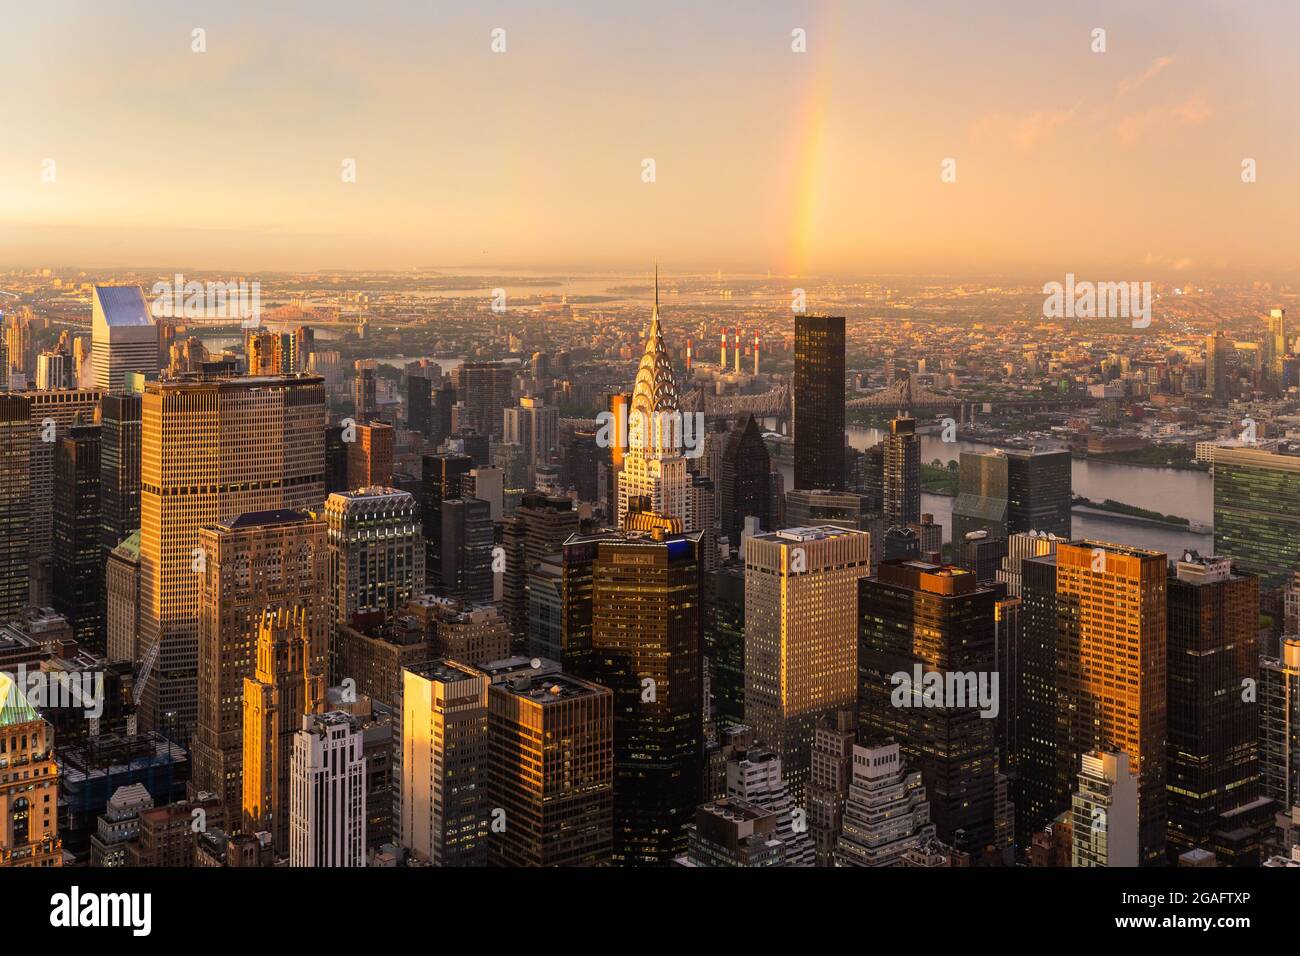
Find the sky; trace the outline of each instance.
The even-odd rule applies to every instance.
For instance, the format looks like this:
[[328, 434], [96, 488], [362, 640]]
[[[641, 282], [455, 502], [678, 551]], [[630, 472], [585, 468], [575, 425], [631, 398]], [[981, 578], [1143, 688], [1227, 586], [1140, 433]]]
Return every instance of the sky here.
[[[641, 270], [657, 259], [669, 270], [771, 271], [776, 274], [995, 274], [1128, 280], [1296, 279], [1300, 191], [1300, 102], [1295, 37], [1300, 36], [1300, 4], [1290, 0], [1154, 0], [1078, 4], [1064, 0], [945, 0], [472, 2], [99, 2], [48, 0], [0, 12], [0, 265], [288, 270], [442, 267]], [[807, 52], [794, 52], [793, 30], [804, 30]], [[1244, 160], [1254, 160], [1256, 182], [1242, 182]], [[1105, 29], [1105, 52], [1093, 52], [1095, 29]], [[495, 29], [504, 30], [505, 52], [492, 51]], [[193, 52], [195, 29], [204, 30], [205, 52]], [[355, 182], [344, 182], [344, 161], [355, 160]]]

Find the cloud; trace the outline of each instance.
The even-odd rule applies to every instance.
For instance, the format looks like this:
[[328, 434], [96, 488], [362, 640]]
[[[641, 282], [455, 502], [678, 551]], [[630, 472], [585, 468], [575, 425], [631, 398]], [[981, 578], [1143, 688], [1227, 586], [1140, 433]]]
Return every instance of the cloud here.
[[1188, 256], [1172, 257], [1158, 254], [1148, 253], [1143, 260], [1145, 265], [1171, 271], [1185, 271], [1192, 268], [1193, 260]]
[[1001, 114], [989, 114], [975, 121], [971, 131], [971, 138], [977, 142], [998, 142], [1012, 145], [1018, 152], [1027, 153], [1048, 139], [1054, 132], [1071, 124], [1079, 108], [1078, 104], [1068, 109], [1042, 109], [1017, 117]]
[[1126, 147], [1134, 146], [1149, 133], [1202, 125], [1215, 115], [1215, 111], [1204, 95], [1198, 92], [1190, 95], [1184, 100], [1155, 107], [1121, 117], [1115, 126], [1120, 144]]
[[1118, 88], [1119, 95], [1123, 96], [1136, 91], [1149, 81], [1157, 76], [1175, 61], [1175, 57], [1171, 55], [1155, 58], [1142, 73], [1136, 77], [1122, 79]]

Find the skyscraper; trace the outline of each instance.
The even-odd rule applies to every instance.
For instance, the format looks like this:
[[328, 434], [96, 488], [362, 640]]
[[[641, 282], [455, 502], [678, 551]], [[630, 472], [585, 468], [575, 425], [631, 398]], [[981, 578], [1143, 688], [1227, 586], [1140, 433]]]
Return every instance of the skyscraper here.
[[229, 515], [279, 509], [317, 509], [324, 498], [324, 387], [321, 378], [302, 376], [273, 379], [172, 380], [147, 383], [142, 403], [141, 538], [141, 619], [146, 656], [138, 679], [143, 686], [142, 726], [188, 738], [197, 720], [198, 631], [196, 622], [203, 554], [199, 547], [199, 528]]
[[685, 530], [694, 531], [693, 489], [684, 452], [684, 426], [688, 420], [681, 413], [677, 388], [660, 321], [656, 282], [656, 298], [644, 352], [639, 365], [627, 418], [627, 445], [617, 483], [617, 519], [620, 527], [624, 527], [629, 513], [640, 498], [648, 502], [648, 510], [665, 517], [681, 519]]
[[528, 634], [528, 576], [544, 557], [559, 550], [565, 540], [579, 529], [579, 515], [568, 497], [547, 495], [540, 492], [525, 493], [514, 514], [505, 522], [502, 541], [505, 559], [502, 605], [516, 651], [522, 651]]
[[891, 740], [865, 746], [851, 745], [851, 777], [843, 813], [843, 824], [832, 851], [835, 866], [875, 867], [899, 865], [907, 852], [935, 838], [936, 829], [930, 818], [930, 808], [921, 772], [905, 763], [900, 746]]
[[105, 650], [105, 623], [102, 606], [104, 561], [100, 545], [100, 489], [101, 467], [100, 425], [73, 426], [66, 436], [59, 439], [55, 453], [53, 501], [53, 569], [52, 588], [53, 606], [69, 621], [78, 644], [101, 651]]
[[554, 662], [516, 658], [486, 668], [492, 679], [488, 691], [488, 728], [490, 747], [488, 785], [494, 806], [504, 809], [506, 826], [489, 837], [489, 862], [503, 866], [589, 866], [607, 864], [612, 846], [613, 782], [613, 693], [607, 688], [562, 673]]
[[969, 532], [985, 530], [994, 538], [1007, 538], [1012, 534], [1033, 531], [1069, 538], [1071, 528], [1071, 459], [1069, 451], [998, 450], [988, 453], [961, 452], [959, 494], [953, 508], [953, 541], [959, 541]]
[[845, 486], [845, 318], [800, 314], [795, 317], [795, 362], [792, 391], [792, 409], [794, 444], [794, 489], [842, 490]]
[[464, 480], [474, 466], [471, 458], [467, 455], [455, 453], [439, 453], [423, 456], [421, 483], [422, 530], [426, 548], [425, 571], [426, 579], [430, 586], [437, 586], [442, 578], [442, 506], [445, 500], [462, 497]]
[[502, 440], [504, 427], [504, 411], [511, 403], [514, 380], [514, 368], [499, 362], [472, 362], [463, 364], [458, 371], [459, 383], [458, 393], [464, 404], [465, 415], [462, 424], [485, 436]]
[[325, 504], [324, 514], [329, 552], [329, 603], [337, 622], [348, 622], [358, 613], [377, 610], [392, 614], [424, 590], [425, 580], [424, 567], [425, 551], [419, 524], [419, 511], [416, 500], [410, 493], [386, 487], [367, 487], [344, 493], [331, 494]]
[[[235, 819], [242, 804], [244, 745], [247, 734], [244, 705], [246, 681], [257, 676], [259, 641], [266, 612], [305, 609], [313, 672], [324, 675], [329, 606], [325, 523], [303, 512], [285, 509], [250, 513], [201, 527], [198, 542], [204, 561], [198, 576], [197, 637], [198, 648], [197, 727], [193, 745], [193, 778], [198, 789], [216, 794]], [[291, 732], [299, 726], [300, 714], [294, 716]]]
[[488, 799], [488, 676], [476, 669], [450, 661], [438, 661], [405, 671], [402, 700], [400, 825], [398, 837], [402, 844], [422, 859], [439, 866], [475, 866], [485, 864], [490, 805]]
[[995, 453], [978, 453], [962, 451], [960, 455], [958, 494], [952, 509], [952, 539], [955, 546], [972, 533], [984, 530], [993, 539], [1008, 537], [1009, 462], [1006, 456]]
[[883, 509], [887, 525], [903, 526], [920, 521], [920, 440], [915, 430], [917, 421], [911, 418], [896, 418], [890, 421], [890, 430], [883, 440]]
[[521, 444], [529, 480], [529, 487], [535, 487], [534, 475], [539, 467], [553, 463], [558, 449], [558, 408], [546, 405], [542, 398], [526, 396], [520, 399], [516, 407], [504, 409], [504, 442]]
[[[978, 852], [993, 840], [995, 781], [995, 698], [990, 694], [995, 666], [995, 608], [998, 592], [977, 582], [975, 574], [950, 565], [934, 565], [916, 560], [882, 561], [875, 577], [859, 582], [859, 733], [864, 739], [893, 737], [907, 762], [922, 772], [939, 840], [966, 852]], [[939, 693], [932, 693], [932, 681], [937, 681]]]
[[1220, 329], [1216, 329], [1206, 340], [1206, 389], [1216, 402], [1224, 401], [1228, 396], [1227, 365], [1227, 351], [1231, 346]]
[[1219, 815], [1253, 801], [1259, 794], [1258, 747], [1259, 717], [1257, 704], [1245, 691], [1259, 679], [1259, 657], [1256, 642], [1259, 614], [1258, 588], [1254, 576], [1234, 571], [1228, 559], [1206, 558], [1190, 551], [1182, 556], [1168, 582], [1168, 647], [1167, 770], [1168, 842], [1171, 859], [1192, 848], [1212, 849], [1211, 835], [1218, 825]]
[[1006, 585], [1008, 597], [1015, 598], [1021, 596], [1023, 574], [1022, 561], [1047, 554], [1055, 554], [1056, 546], [1062, 539], [1055, 536], [1029, 532], [1010, 534], [1007, 544], [1008, 553], [1002, 560], [1002, 566], [996, 574], [996, 580]]
[[365, 867], [367, 802], [363, 731], [357, 718], [340, 711], [302, 716], [300, 730], [294, 735], [290, 776], [290, 811], [289, 864], [295, 867]]
[[288, 855], [290, 843], [290, 784], [294, 739], [302, 725], [302, 716], [315, 713], [323, 706], [325, 681], [320, 615], [301, 607], [268, 609], [260, 617], [254, 675], [243, 682], [243, 727], [242, 814], [244, 829], [249, 832], [270, 831], [275, 853]]
[[353, 416], [356, 421], [370, 421], [378, 418], [378, 399], [376, 373], [373, 361], [358, 360], [355, 367], [356, 375], [352, 384], [353, 406]]
[[431, 433], [433, 417], [432, 410], [432, 388], [434, 383], [419, 369], [413, 369], [408, 366], [406, 385], [406, 412], [407, 428], [428, 437]]
[[55, 760], [53, 730], [31, 705], [20, 688], [7, 673], [0, 672], [0, 756], [7, 767], [23, 769], [0, 774], [0, 867], [56, 867], [62, 865], [62, 845], [59, 835], [58, 814], [60, 770]]
[[810, 781], [807, 794], [809, 828], [813, 837], [817, 866], [832, 866], [832, 855], [842, 830], [844, 809], [852, 774], [852, 753], [856, 735], [856, 716], [853, 710], [843, 710], [823, 719], [816, 728], [812, 752]]
[[[769, 748], [758, 746], [733, 754], [726, 767], [727, 783], [727, 796], [744, 800], [778, 815], [775, 835], [782, 843], [782, 865], [793, 867], [808, 867], [815, 864], [815, 849], [808, 827], [796, 825], [795, 818], [796, 805], [783, 776], [781, 758]], [[802, 816], [806, 819], [803, 806], [798, 806]]]
[[1270, 310], [1267, 324], [1268, 332], [1268, 356], [1270, 363], [1269, 373], [1275, 381], [1280, 383], [1282, 378], [1283, 361], [1290, 351], [1286, 327], [1285, 310], [1279, 308]]
[[714, 627], [705, 634], [712, 713], [719, 729], [743, 723], [745, 702], [745, 570], [743, 561], [731, 560], [714, 572]]
[[98, 415], [102, 392], [94, 389], [67, 389], [27, 393], [30, 404], [30, 492], [31, 522], [30, 561], [34, 604], [48, 603], [49, 561], [52, 555], [54, 462], [58, 439], [66, 435], [72, 426], [94, 424]]
[[1166, 591], [1166, 557], [1163, 553], [1086, 540], [1058, 545], [1056, 587], [1058, 618], [1058, 712], [1060, 723], [1058, 778], [1063, 792], [1074, 786], [1082, 754], [1112, 746], [1128, 755], [1130, 769], [1138, 775], [1142, 864], [1147, 865], [1164, 859], [1166, 836], [1166, 702], [1167, 698]]
[[468, 603], [487, 604], [493, 600], [495, 587], [492, 560], [494, 533], [489, 504], [478, 498], [455, 498], [441, 501], [441, 519], [440, 578], [431, 585], [437, 592]]
[[138, 372], [151, 376], [159, 371], [159, 332], [139, 286], [105, 286], [95, 285], [92, 296], [92, 353], [95, 387], [106, 392], [122, 392], [127, 373]]
[[1283, 808], [1300, 804], [1300, 637], [1286, 637], [1281, 640], [1278, 654], [1261, 655], [1259, 692], [1260, 720], [1259, 763], [1263, 795], [1277, 801]]
[[1019, 672], [1006, 678], [1015, 682], [1016, 722], [1011, 732], [1017, 748], [1014, 760], [1016, 771], [1014, 798], [1016, 838], [1023, 846], [1065, 809], [1061, 802], [1067, 798], [1058, 786], [1057, 775], [1058, 751], [1058, 623], [1055, 542], [1050, 552], [1021, 560], [1019, 574], [1021, 603], [1018, 614], [1020, 633]]
[[[611, 689], [614, 694], [614, 821], [612, 861], [620, 865], [664, 865], [686, 850], [686, 826], [701, 798], [703, 747], [703, 696], [701, 662], [703, 617], [700, 605], [702, 578], [701, 534], [671, 534], [660, 530], [606, 535], [594, 541], [590, 557], [590, 637], [574, 635], [583, 625], [574, 607], [566, 611], [566, 640], [590, 641], [586, 655], [574, 654], [581, 676]], [[566, 543], [566, 561], [581, 559], [576, 542]], [[582, 600], [584, 595], [571, 589], [565, 600], [572, 605]]]
[[134, 393], [103, 395], [101, 406], [100, 542], [105, 555], [140, 526], [141, 420], [141, 395]]
[[864, 533], [825, 526], [788, 529], [746, 538], [744, 550], [745, 572], [745, 723], [780, 756], [785, 778], [796, 804], [802, 807], [810, 773], [810, 755], [816, 726], [821, 719], [854, 705], [857, 689], [856, 607], [858, 581], [870, 575], [870, 538]]
[[1300, 513], [1288, 504], [1300, 499], [1300, 456], [1286, 455], [1255, 448], [1217, 447], [1214, 453], [1214, 545], [1216, 554], [1231, 558], [1236, 565], [1259, 576], [1261, 588], [1278, 588], [1285, 584], [1291, 569], [1300, 568]]
[[29, 524], [31, 512], [30, 454], [31, 450], [30, 403], [25, 397], [0, 393], [0, 623], [17, 616], [28, 603], [28, 566], [31, 536]]
[[457, 402], [457, 392], [451, 382], [447, 381], [432, 392], [431, 422], [429, 438], [434, 448], [439, 447], [452, 432], [453, 410]]
[[140, 657], [139, 598], [139, 558], [140, 536], [137, 530], [129, 535], [110, 552], [105, 564], [106, 651], [109, 662], [125, 661], [136, 662]]
[[1072, 797], [1072, 867], [1135, 867], [1140, 864], [1139, 815], [1139, 785], [1137, 775], [1130, 768], [1130, 757], [1121, 750], [1089, 751], [1082, 755], [1076, 790]]
[[346, 442], [348, 490], [378, 486], [390, 486], [393, 481], [394, 441], [394, 428], [382, 422], [355, 425], [355, 441]]
[[718, 482], [721, 534], [727, 537], [730, 547], [739, 548], [740, 536], [747, 517], [756, 517], [760, 530], [774, 530], [770, 513], [770, 457], [752, 413], [747, 418], [744, 425], [730, 433], [723, 452]]

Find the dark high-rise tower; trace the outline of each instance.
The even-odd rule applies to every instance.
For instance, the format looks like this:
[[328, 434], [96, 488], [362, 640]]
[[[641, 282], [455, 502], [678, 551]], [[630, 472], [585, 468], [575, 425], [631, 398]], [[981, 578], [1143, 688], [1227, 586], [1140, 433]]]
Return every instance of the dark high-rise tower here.
[[435, 449], [452, 434], [453, 409], [457, 400], [457, 394], [453, 385], [449, 382], [444, 382], [443, 386], [433, 391], [432, 398], [430, 429], [429, 437]]
[[1259, 615], [1258, 585], [1255, 576], [1233, 571], [1228, 559], [1206, 558], [1193, 552], [1185, 553], [1168, 581], [1168, 766], [1167, 770], [1168, 844], [1170, 858], [1197, 847], [1212, 849], [1211, 836], [1221, 814], [1245, 805], [1259, 796], [1258, 752], [1259, 718], [1256, 702], [1245, 700], [1244, 688], [1259, 681], [1259, 661], [1256, 638]]
[[1019, 616], [1021, 635], [1018, 673], [1009, 679], [1015, 680], [1016, 725], [1012, 732], [1016, 742], [1015, 833], [1019, 843], [1024, 846], [1058, 814], [1067, 808], [1057, 794], [1057, 642], [1056, 565], [1055, 553], [1019, 561], [1021, 605]]
[[[582, 676], [611, 689], [614, 694], [614, 831], [612, 860], [619, 865], [665, 865], [686, 851], [686, 827], [701, 799], [703, 762], [701, 645], [703, 617], [699, 603], [702, 581], [701, 533], [673, 534], [655, 531], [607, 535], [593, 542], [595, 555], [583, 555], [572, 540], [566, 548], [566, 560], [591, 558], [590, 653], [581, 664]], [[566, 614], [566, 628], [576, 619]]]
[[842, 490], [845, 486], [845, 317], [798, 315], [795, 322], [795, 364], [793, 380], [794, 483], [795, 489], [819, 489]]
[[101, 596], [104, 561], [100, 546], [100, 425], [74, 425], [66, 436], [59, 439], [55, 454], [53, 500], [53, 605], [68, 620], [78, 642], [85, 646], [105, 651], [105, 624]]
[[896, 418], [891, 421], [890, 430], [883, 442], [883, 508], [887, 524], [904, 526], [920, 522], [920, 442], [915, 430], [916, 420], [911, 418]]
[[132, 393], [108, 394], [102, 398], [100, 504], [100, 541], [104, 556], [140, 526], [141, 422], [141, 395]]
[[746, 517], [757, 517], [760, 530], [771, 530], [770, 509], [770, 457], [752, 413], [743, 426], [730, 434], [723, 452], [719, 485], [721, 529], [732, 547], [738, 546]]
[[31, 510], [31, 489], [30, 458], [31, 440], [30, 405], [28, 399], [14, 395], [0, 395], [0, 623], [17, 616], [28, 602], [28, 565], [31, 540], [30, 522]]
[[494, 533], [488, 502], [477, 498], [450, 498], [440, 502], [440, 521], [441, 543], [439, 554], [439, 578], [432, 585], [439, 592], [467, 603], [486, 604], [492, 602], [494, 589], [492, 566], [492, 553]]
[[430, 586], [438, 586], [442, 580], [442, 504], [444, 500], [461, 497], [463, 488], [462, 483], [474, 464], [470, 456], [451, 453], [434, 454], [422, 457], [422, 531], [426, 545], [425, 575]]
[[579, 530], [579, 516], [570, 498], [563, 496], [551, 496], [541, 492], [529, 492], [524, 495], [521, 504], [505, 523], [502, 542], [506, 562], [503, 581], [503, 612], [511, 633], [512, 647], [521, 654], [527, 646], [529, 605], [528, 594], [528, 576], [544, 557], [559, 551], [567, 538]]
[[[979, 682], [995, 672], [995, 589], [979, 585], [974, 574], [950, 565], [940, 566], [913, 560], [882, 561], [876, 577], [859, 581], [859, 730], [861, 739], [894, 737], [909, 762], [922, 772], [939, 838], [963, 851], [978, 852], [992, 841], [996, 785], [995, 720], [981, 707]], [[942, 692], [932, 699], [927, 682], [937, 679]], [[948, 694], [960, 684], [962, 695]]]
[[428, 436], [432, 423], [432, 397], [431, 393], [432, 383], [429, 378], [412, 370], [407, 376], [407, 426], [409, 430], [415, 431]]
[[1067, 538], [1071, 535], [1072, 473], [1072, 460], [1068, 450], [1050, 451], [1007, 450], [1002, 452], [1008, 462], [1008, 534], [1035, 531]]
[[465, 363], [459, 370], [462, 396], [468, 425], [479, 433], [500, 440], [503, 434], [505, 408], [511, 405], [514, 377], [514, 368], [499, 362]]

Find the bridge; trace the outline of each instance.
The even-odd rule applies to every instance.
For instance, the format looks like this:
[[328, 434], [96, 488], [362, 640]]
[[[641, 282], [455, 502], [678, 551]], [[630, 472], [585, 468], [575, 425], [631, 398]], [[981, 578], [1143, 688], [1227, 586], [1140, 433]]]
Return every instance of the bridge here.
[[[872, 394], [846, 400], [846, 410], [923, 411], [963, 410], [970, 405], [972, 415], [977, 406], [988, 404], [999, 409], [1044, 410], [1091, 403], [1095, 401], [1085, 394], [1059, 398], [1039, 396], [991, 399], [986, 402], [968, 397], [944, 395], [913, 384], [912, 378], [908, 377]], [[757, 419], [777, 419], [784, 422], [792, 421], [792, 391], [789, 385], [783, 384], [766, 392], [755, 394], [716, 396], [698, 388], [691, 389], [681, 399], [681, 413], [704, 412], [707, 420], [719, 421], [743, 418], [751, 414]], [[593, 419], [561, 419], [562, 424], [583, 429], [595, 429], [599, 423]]]
[[898, 380], [894, 384], [869, 395], [848, 400], [845, 409], [938, 409], [959, 406], [963, 403], [963, 399], [933, 392], [921, 386], [915, 385], [910, 376]]
[[682, 412], [704, 411], [706, 419], [718, 420], [742, 418], [752, 414], [758, 419], [770, 418], [789, 419], [791, 414], [791, 391], [788, 386], [782, 385], [765, 393], [725, 396], [718, 396], [706, 393], [700, 389], [693, 389], [684, 396], [682, 402]]

